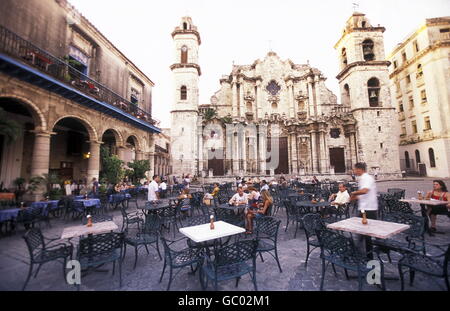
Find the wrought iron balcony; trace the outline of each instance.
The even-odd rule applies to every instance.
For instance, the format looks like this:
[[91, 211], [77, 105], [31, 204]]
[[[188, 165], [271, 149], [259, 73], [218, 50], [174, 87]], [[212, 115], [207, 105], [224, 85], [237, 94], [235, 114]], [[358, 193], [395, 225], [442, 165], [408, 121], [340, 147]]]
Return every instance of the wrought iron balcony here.
[[[43, 50], [4, 27], [0, 25], [0, 71], [6, 72], [14, 75], [26, 81], [60, 94], [92, 108], [123, 120], [124, 121], [155, 132], [160, 132], [160, 128], [157, 128], [159, 121], [152, 118], [151, 114], [141, 109], [136, 105], [125, 99], [110, 89], [85, 75], [62, 60]], [[86, 96], [79, 96], [82, 94]]]

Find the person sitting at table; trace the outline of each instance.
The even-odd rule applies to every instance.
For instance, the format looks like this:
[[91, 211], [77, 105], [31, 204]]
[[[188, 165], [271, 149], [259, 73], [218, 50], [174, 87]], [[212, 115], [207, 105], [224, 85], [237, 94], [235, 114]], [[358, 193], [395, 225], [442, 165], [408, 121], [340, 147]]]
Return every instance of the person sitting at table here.
[[92, 193], [94, 196], [97, 195], [98, 190], [99, 188], [99, 184], [96, 178], [94, 177], [92, 180]]
[[191, 211], [191, 206], [190, 204], [192, 197], [188, 188], [185, 188], [182, 192], [178, 197], [178, 200], [182, 200], [181, 207], [181, 211], [183, 214], [187, 214]]
[[[429, 191], [426, 196], [425, 200], [433, 200], [446, 201], [450, 202], [450, 193], [448, 191], [445, 183], [441, 180], [433, 180], [433, 190]], [[427, 214], [431, 220], [431, 224], [430, 231], [432, 232], [436, 232], [436, 223], [437, 215], [446, 213], [450, 218], [450, 203], [447, 206], [443, 205], [435, 206], [427, 205]]]
[[167, 185], [166, 180], [162, 180], [162, 181], [159, 186], [160, 196], [160, 198], [166, 198], [167, 189]]
[[244, 205], [248, 204], [248, 196], [244, 191], [242, 187], [238, 187], [237, 192], [230, 200], [229, 203], [231, 205]]
[[261, 192], [262, 203], [259, 203], [257, 209], [248, 209], [246, 215], [246, 233], [248, 234], [252, 234], [253, 232], [253, 219], [262, 217], [267, 216], [269, 211], [273, 204], [273, 199], [269, 192], [270, 191], [265, 190]]
[[261, 183], [261, 191], [267, 190], [267, 191], [269, 190], [269, 186], [266, 181], [267, 180], [262, 180]]
[[214, 186], [213, 190], [210, 195], [214, 198], [217, 198], [220, 191], [220, 188], [218, 183], [214, 183], [214, 185], [212, 186]]
[[350, 202], [350, 196], [345, 185], [343, 183], [339, 183], [339, 189], [338, 193], [334, 194], [331, 195], [329, 199], [332, 205], [338, 206], [343, 205]]
[[248, 190], [248, 196], [249, 204], [251, 205], [255, 205], [255, 208], [259, 200], [261, 195], [259, 191], [255, 188], [253, 186], [249, 186], [247, 190]]

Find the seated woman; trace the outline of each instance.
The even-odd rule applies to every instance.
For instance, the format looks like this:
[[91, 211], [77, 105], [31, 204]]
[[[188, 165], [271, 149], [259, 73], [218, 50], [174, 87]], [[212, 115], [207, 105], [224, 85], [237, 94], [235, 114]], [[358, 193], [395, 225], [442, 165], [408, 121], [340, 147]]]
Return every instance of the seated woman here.
[[192, 198], [192, 196], [189, 192], [189, 189], [187, 188], [186, 187], [178, 197], [178, 200], [182, 200], [181, 207], [181, 212], [185, 214], [188, 214], [190, 210], [191, 212], [191, 207], [190, 203]]
[[257, 210], [251, 209], [248, 210], [246, 216], [246, 233], [248, 234], [252, 234], [253, 230], [253, 219], [262, 217], [267, 216], [270, 209], [273, 204], [273, 199], [269, 192], [265, 190], [261, 192], [262, 201], [264, 202], [260, 203], [259, 202], [258, 208]]
[[[450, 193], [449, 193], [445, 184], [442, 180], [433, 180], [433, 190], [428, 192], [426, 196], [426, 200], [433, 200], [446, 201], [450, 202]], [[432, 232], [436, 232], [436, 223], [437, 215], [447, 213], [450, 217], [450, 203], [447, 206], [443, 205], [435, 206], [427, 205], [427, 214], [431, 220], [431, 224], [430, 231]]]
[[261, 195], [260, 192], [256, 191], [258, 190], [252, 186], [247, 189], [249, 193], [248, 194], [249, 205], [252, 207], [253, 207], [257, 208], [258, 202], [260, 198]]

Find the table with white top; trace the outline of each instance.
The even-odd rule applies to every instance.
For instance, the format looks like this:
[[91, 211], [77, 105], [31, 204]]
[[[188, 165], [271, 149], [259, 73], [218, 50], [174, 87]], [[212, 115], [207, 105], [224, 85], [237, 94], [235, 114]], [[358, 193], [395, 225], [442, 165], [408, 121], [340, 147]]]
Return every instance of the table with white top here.
[[400, 202], [404, 202], [412, 204], [420, 204], [436, 206], [442, 205], [446, 205], [450, 204], [450, 202], [446, 201], [434, 200], [422, 200], [416, 199], [412, 198], [414, 199], [401, 199]]
[[212, 231], [210, 228], [210, 223], [205, 224], [196, 226], [181, 228], [179, 230], [181, 233], [193, 241], [199, 243], [214, 240], [239, 234], [244, 233], [246, 229], [221, 221], [215, 221], [214, 224], [214, 228]]
[[95, 223], [90, 227], [84, 225], [69, 227], [65, 228], [62, 233], [61, 239], [71, 239], [77, 237], [93, 235], [101, 234], [111, 232], [117, 230], [119, 226], [112, 221], [103, 222]]
[[[426, 206], [444, 206], [449, 204], [450, 202], [446, 201], [436, 200], [430, 200], [411, 198], [413, 199], [401, 199], [400, 202], [404, 202], [412, 204], [419, 204], [421, 208], [421, 212], [422, 216], [424, 219], [424, 223], [425, 231], [431, 236], [433, 236], [433, 234], [430, 230], [429, 220]], [[441, 232], [434, 232], [437, 233], [443, 233]]]
[[[348, 232], [365, 236], [366, 246], [366, 250], [372, 250], [372, 237], [380, 239], [387, 239], [406, 230], [410, 228], [410, 225], [396, 223], [377, 220], [367, 219], [368, 223], [366, 224], [362, 224], [362, 218], [355, 217], [347, 219], [327, 225], [327, 228], [340, 231]], [[373, 255], [369, 253], [368, 257], [373, 260]]]

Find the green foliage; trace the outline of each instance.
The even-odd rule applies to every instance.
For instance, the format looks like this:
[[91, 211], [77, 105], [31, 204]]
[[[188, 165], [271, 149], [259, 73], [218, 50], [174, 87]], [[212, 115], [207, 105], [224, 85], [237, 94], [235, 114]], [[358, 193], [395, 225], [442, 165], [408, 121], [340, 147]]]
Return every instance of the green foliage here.
[[51, 189], [51, 190], [44, 194], [44, 196], [48, 196], [50, 200], [57, 200], [61, 199], [64, 195], [64, 193], [63, 189]]
[[13, 184], [17, 187], [21, 186], [22, 185], [26, 182], [25, 178], [21, 177], [16, 178], [13, 182]]
[[29, 190], [32, 192], [36, 191], [41, 185], [45, 183], [45, 178], [41, 176], [34, 176], [30, 178], [28, 190]]
[[7, 145], [17, 140], [18, 137], [22, 134], [23, 130], [22, 126], [19, 123], [12, 119], [7, 117], [6, 112], [4, 109], [0, 108], [0, 135], [6, 136], [5, 137]]
[[102, 162], [101, 180], [105, 180], [112, 184], [118, 184], [124, 176], [125, 172], [123, 168], [123, 162], [115, 155], [111, 155], [107, 147], [102, 146], [101, 149], [101, 164]]
[[150, 169], [150, 164], [149, 160], [136, 160], [132, 162], [130, 162], [127, 164], [130, 169], [131, 170], [127, 170], [127, 175], [130, 180], [135, 184], [139, 182], [142, 179], [146, 177], [146, 171], [147, 173]]
[[232, 122], [232, 117], [230, 116], [226, 116], [222, 118], [221, 117], [221, 121], [225, 124], [231, 124]]
[[212, 108], [207, 108], [209, 109], [206, 109], [204, 114], [204, 118], [206, 121], [210, 121], [211, 120], [217, 116], [217, 112], [216, 110]]

